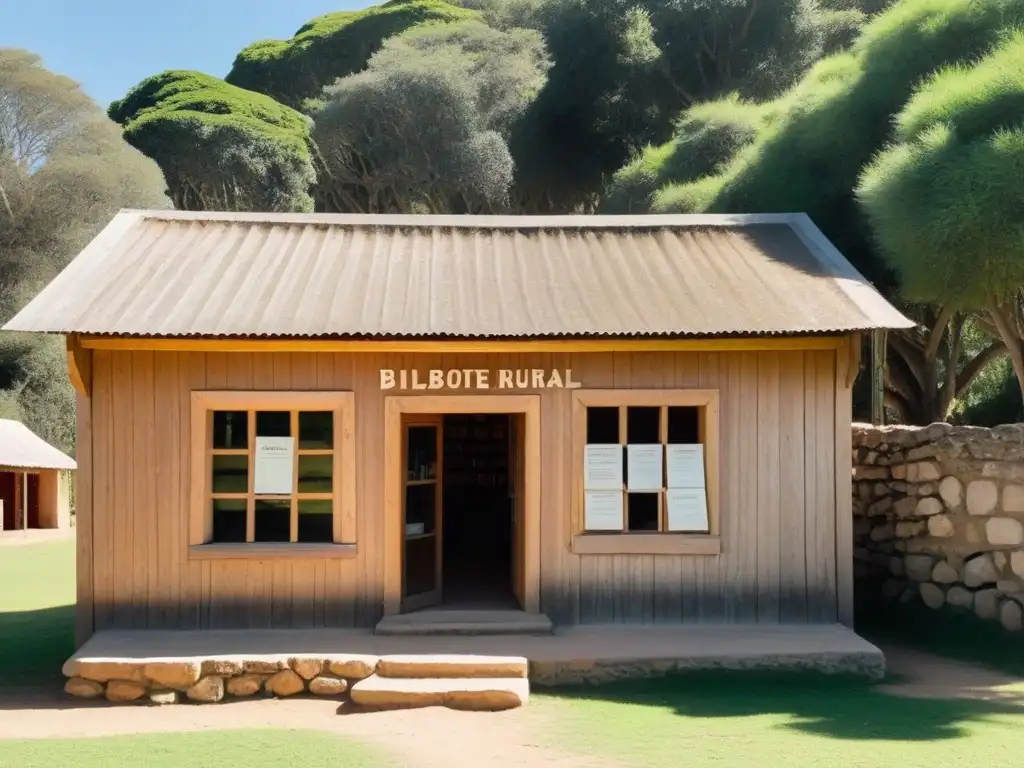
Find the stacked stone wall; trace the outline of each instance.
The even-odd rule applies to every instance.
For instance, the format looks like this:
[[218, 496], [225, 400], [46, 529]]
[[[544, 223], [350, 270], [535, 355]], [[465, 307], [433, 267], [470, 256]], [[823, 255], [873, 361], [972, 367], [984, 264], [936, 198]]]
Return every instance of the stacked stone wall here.
[[989, 429], [938, 424], [922, 427], [853, 425], [853, 482], [854, 494], [855, 576], [859, 600], [875, 598], [903, 602], [920, 601], [934, 610], [972, 612], [982, 619], [1000, 622], [1006, 630], [1020, 632], [1024, 623], [1024, 425], [1009, 425]]

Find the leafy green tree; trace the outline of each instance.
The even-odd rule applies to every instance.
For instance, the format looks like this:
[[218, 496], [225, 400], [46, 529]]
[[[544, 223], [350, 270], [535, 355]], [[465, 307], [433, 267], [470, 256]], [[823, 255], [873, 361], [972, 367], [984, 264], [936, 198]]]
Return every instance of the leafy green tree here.
[[262, 94], [246, 91], [203, 73], [175, 70], [146, 78], [122, 99], [110, 105], [109, 116], [124, 126], [124, 139], [161, 165], [175, 206], [182, 210], [301, 211], [313, 210], [309, 191], [315, 180], [310, 147], [310, 119]]
[[1020, 208], [1024, 195], [1024, 31], [1018, 31], [977, 63], [946, 66], [921, 86], [899, 114], [896, 123], [897, 142], [880, 153], [864, 171], [857, 192], [886, 258], [899, 276], [903, 293], [910, 299], [962, 311], [980, 313], [975, 321], [1005, 345], [1022, 393], [1024, 389], [1024, 217]]
[[[126, 207], [166, 207], [165, 182], [157, 165], [121, 140], [120, 130], [71, 80], [44, 69], [38, 56], [19, 49], [0, 49], [0, 284], [0, 320], [7, 320], [107, 224], [117, 211]], [[74, 438], [74, 396], [67, 377], [63, 338], [9, 333], [0, 336], [0, 414], [21, 419], [44, 438], [67, 451], [72, 449]]]
[[741, 100], [737, 94], [731, 94], [718, 100], [700, 103], [687, 110], [677, 122], [673, 138], [663, 145], [649, 146], [633, 161], [615, 173], [602, 198], [601, 212], [613, 214], [626, 214], [671, 211], [677, 204], [674, 198], [675, 185], [685, 184], [715, 173], [731, 160], [741, 148], [753, 142], [764, 124], [773, 119], [775, 112], [773, 104], [755, 104]]
[[329, 211], [471, 213], [503, 209], [512, 180], [513, 164], [505, 138], [544, 82], [548, 61], [539, 33], [529, 30], [498, 31], [476, 21], [462, 24], [424, 27], [390, 39], [371, 59], [365, 72], [342, 79], [325, 91], [326, 103], [315, 116], [314, 136], [319, 154], [319, 207]]
[[[757, 211], [806, 211], [849, 259], [888, 295], [897, 296], [899, 288], [896, 276], [880, 256], [854, 192], [861, 170], [893, 137], [893, 120], [922, 79], [944, 65], [971, 61], [994, 46], [1006, 30], [1024, 22], [1023, 0], [903, 0], [877, 16], [864, 28], [851, 49], [820, 61], [778, 101], [779, 114], [721, 173], [675, 189], [677, 209], [728, 212]], [[976, 375], [980, 365], [999, 355], [998, 345], [986, 350], [981, 358], [963, 361], [964, 346], [957, 337], [953, 307], [909, 304], [906, 310], [923, 324], [920, 330], [891, 334], [888, 398], [905, 420], [920, 423], [943, 417], [942, 400], [930, 383], [946, 380], [953, 369], [959, 392]]]
[[363, 10], [335, 12], [314, 19], [303, 25], [290, 40], [266, 40], [252, 44], [238, 54], [226, 81], [241, 88], [262, 93], [296, 109], [303, 108], [307, 99], [318, 100], [323, 89], [343, 77], [362, 71], [385, 40], [421, 24], [470, 20], [475, 16], [473, 12], [441, 0], [392, 0]]
[[544, 28], [544, 10], [548, 0], [453, 0], [453, 4], [479, 12], [483, 21], [493, 28], [505, 30], [520, 28], [534, 29], [542, 32]]
[[549, 0], [540, 8], [544, 34], [555, 63], [546, 86], [515, 134], [512, 145], [517, 164], [517, 204], [523, 211], [558, 212], [593, 210], [607, 179], [651, 144], [659, 145], [671, 139], [676, 116], [684, 109], [735, 90], [746, 99], [768, 99], [794, 81], [824, 50], [826, 34], [820, 9], [810, 0], [779, 0], [766, 4], [758, 0], [711, 2], [703, 0]]

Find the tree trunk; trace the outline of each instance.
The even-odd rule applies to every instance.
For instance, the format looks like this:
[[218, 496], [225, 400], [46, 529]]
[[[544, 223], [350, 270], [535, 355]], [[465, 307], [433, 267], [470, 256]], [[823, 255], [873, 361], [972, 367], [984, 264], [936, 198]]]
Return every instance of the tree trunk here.
[[1024, 399], [1024, 329], [1021, 322], [1019, 301], [1009, 305], [997, 305], [990, 308], [989, 313], [994, 325], [1009, 353], [1013, 369]]

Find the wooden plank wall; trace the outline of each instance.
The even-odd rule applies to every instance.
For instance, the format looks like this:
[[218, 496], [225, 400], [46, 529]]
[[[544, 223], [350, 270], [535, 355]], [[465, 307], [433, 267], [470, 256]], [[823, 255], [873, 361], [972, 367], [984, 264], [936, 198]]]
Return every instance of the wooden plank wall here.
[[[87, 441], [92, 472], [80, 487], [92, 493], [91, 537], [80, 537], [80, 587], [83, 599], [91, 592], [95, 628], [175, 628], [373, 626], [382, 612], [384, 395], [379, 389], [379, 368], [570, 368], [586, 388], [718, 388], [721, 393], [721, 499], [722, 555], [715, 557], [656, 555], [575, 555], [570, 552], [571, 434], [571, 391], [542, 389], [541, 609], [560, 623], [630, 622], [667, 623], [712, 621], [780, 623], [832, 622], [837, 617], [835, 424], [842, 401], [837, 399], [835, 352], [635, 353], [508, 355], [440, 355], [94, 352], [91, 419], [92, 439]], [[356, 394], [358, 557], [350, 560], [289, 561], [190, 560], [186, 557], [190, 443], [189, 404], [192, 389], [354, 390]]]

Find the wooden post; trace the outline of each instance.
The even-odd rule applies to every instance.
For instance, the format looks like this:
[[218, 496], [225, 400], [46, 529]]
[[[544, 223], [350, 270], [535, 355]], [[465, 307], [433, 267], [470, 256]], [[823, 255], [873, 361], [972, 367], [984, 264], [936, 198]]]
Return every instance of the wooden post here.
[[884, 383], [887, 343], [887, 331], [882, 329], [872, 331], [871, 340], [871, 414], [872, 425], [883, 426], [885, 421], [884, 400]]
[[26, 471], [23, 475], [22, 498], [22, 530], [28, 530], [29, 503], [29, 476]]

